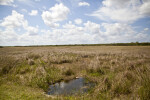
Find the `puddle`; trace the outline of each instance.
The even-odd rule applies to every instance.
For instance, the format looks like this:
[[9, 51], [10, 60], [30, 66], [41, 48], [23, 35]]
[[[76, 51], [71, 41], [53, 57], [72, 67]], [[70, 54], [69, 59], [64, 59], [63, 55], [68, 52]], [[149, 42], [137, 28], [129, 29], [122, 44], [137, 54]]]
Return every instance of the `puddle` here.
[[94, 83], [88, 81], [84, 78], [81, 77], [81, 78], [74, 79], [68, 82], [64, 82], [56, 83], [52, 85], [49, 86], [48, 93], [46, 94], [51, 95], [70, 95], [79, 93], [83, 93], [88, 92], [89, 89], [95, 85]]

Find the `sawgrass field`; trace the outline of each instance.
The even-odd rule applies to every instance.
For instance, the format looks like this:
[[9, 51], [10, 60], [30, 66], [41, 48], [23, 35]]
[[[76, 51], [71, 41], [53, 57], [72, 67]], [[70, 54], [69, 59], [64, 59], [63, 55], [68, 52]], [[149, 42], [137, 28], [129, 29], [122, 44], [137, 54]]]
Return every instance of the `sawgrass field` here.
[[[59, 100], [119, 100], [150, 100], [150, 46], [46, 46], [38, 47], [1, 47], [0, 50], [0, 100], [52, 100], [50, 99]], [[49, 85], [62, 81], [73, 80], [76, 77], [83, 77], [96, 84], [96, 85], [87, 92], [83, 94], [73, 95], [59, 95], [55, 96], [51, 95], [47, 95], [46, 93], [48, 89]]]

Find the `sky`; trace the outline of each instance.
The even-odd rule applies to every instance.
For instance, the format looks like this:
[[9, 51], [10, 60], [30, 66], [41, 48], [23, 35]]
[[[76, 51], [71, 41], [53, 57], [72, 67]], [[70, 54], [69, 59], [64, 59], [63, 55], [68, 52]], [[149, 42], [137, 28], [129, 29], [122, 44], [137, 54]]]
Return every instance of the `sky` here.
[[38, 45], [51, 45], [72, 44], [91, 44], [114, 43], [118, 43], [141, 42], [150, 42], [150, 0], [0, 0], [0, 46], [15, 46]]

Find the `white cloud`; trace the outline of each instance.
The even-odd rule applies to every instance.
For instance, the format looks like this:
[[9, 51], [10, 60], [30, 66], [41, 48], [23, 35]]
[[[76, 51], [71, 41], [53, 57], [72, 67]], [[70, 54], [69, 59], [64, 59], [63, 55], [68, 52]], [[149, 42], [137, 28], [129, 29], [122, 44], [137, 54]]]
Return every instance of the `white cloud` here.
[[145, 42], [150, 41], [150, 36], [148, 34], [142, 33], [137, 33], [135, 37], [134, 37], [136, 41], [133, 42], [139, 41], [142, 42], [140, 41]]
[[86, 2], [80, 2], [79, 1], [78, 6], [90, 6], [90, 4]]
[[[102, 23], [102, 27], [103, 27], [105, 31], [103, 33], [104, 36], [112, 37], [116, 37], [117, 36], [122, 38], [126, 38], [126, 36], [132, 36], [129, 38], [133, 38], [134, 35], [136, 35], [136, 31], [134, 31], [134, 30], [130, 25], [119, 23], [115, 23], [111, 24], [107, 23]], [[117, 38], [116, 39], [117, 41]]]
[[105, 7], [103, 7], [97, 11], [96, 11], [91, 15], [94, 16], [95, 16], [103, 20], [107, 21], [111, 20], [119, 22], [129, 22], [130, 23], [142, 17], [140, 16], [142, 15], [138, 15], [138, 12], [136, 10], [132, 9], [131, 10], [124, 8], [126, 9], [113, 9]]
[[[12, 14], [8, 16], [7, 16], [0, 22], [1, 27], [5, 27], [4, 28], [0, 28], [0, 45], [41, 45], [60, 44], [79, 44], [98, 43], [106, 43], [125, 42], [134, 42], [138, 41], [141, 42], [150, 41], [150, 34], [149, 36], [146, 30], [148, 30], [148, 28], [143, 29], [143, 31], [139, 32], [137, 32], [135, 28], [130, 25], [122, 23], [105, 23], [99, 24], [89, 21], [88, 21], [84, 23], [79, 26], [75, 24], [74, 24], [70, 21], [62, 26], [62, 28], [53, 28], [50, 30], [39, 29], [38, 26], [34, 27], [29, 25], [27, 20], [25, 20], [23, 15], [15, 11], [12, 11]], [[23, 32], [22, 29], [25, 30], [23, 34], [19, 32]]]
[[24, 22], [24, 16], [23, 15], [18, 13], [14, 10], [12, 11], [12, 15], [10, 15], [4, 18], [2, 22], [1, 24], [0, 22], [0, 26], [6, 27], [9, 28], [15, 28], [21, 26]]
[[74, 24], [73, 25], [71, 21], [68, 21], [70, 22], [64, 25], [63, 24], [63, 28], [68, 29], [72, 29], [76, 27]]
[[38, 12], [37, 10], [30, 10], [32, 11], [28, 14], [31, 16], [35, 16], [39, 13]]
[[[141, 32], [140, 33], [136, 32], [136, 28], [135, 30], [132, 26], [126, 24], [118, 23], [113, 23], [111, 24], [107, 23], [97, 24], [93, 22], [89, 21], [88, 21], [83, 25], [85, 26], [81, 27], [75, 25], [70, 22], [64, 25], [62, 29], [54, 29], [51, 31], [45, 32], [44, 30], [44, 33], [47, 33], [47, 39], [48, 43], [59, 44], [72, 44], [81, 43], [79, 44], [87, 43], [85, 44], [92, 43], [108, 43], [125, 42], [133, 42], [140, 41], [138, 42], [148, 41], [150, 37], [149, 35]], [[50, 41], [48, 40], [49, 38], [50, 40]]]
[[78, 19], [80, 18], [76, 19], [75, 18], [74, 22], [79, 25], [80, 24], [82, 23], [82, 19]]
[[99, 8], [99, 9], [95, 11], [91, 14], [88, 15], [93, 16], [94, 16], [102, 20], [109, 21], [123, 22], [127, 23], [131, 23], [141, 18], [145, 17], [150, 16], [150, 1], [143, 2], [143, 4], [139, 1], [141, 0], [105, 0], [102, 2], [103, 6]]
[[150, 29], [148, 28], [144, 28], [144, 31], [148, 31]]
[[140, 8], [140, 14], [149, 16], [150, 18], [150, 0], [149, 2], [145, 2]]
[[38, 27], [36, 27], [28, 26], [24, 28], [27, 30], [27, 34], [31, 35], [30, 36], [34, 35], [38, 35]]
[[21, 11], [26, 13], [29, 12], [25, 9], [21, 9]]
[[[3, 38], [6, 42], [8, 39], [8, 41], [12, 41], [10, 40], [14, 41], [18, 39], [18, 35], [14, 30], [10, 28], [6, 28], [6, 30], [4, 31], [0, 31], [0, 35], [2, 39]], [[6, 39], [7, 40], [5, 40], [5, 39]]]
[[130, 1], [132, 0], [105, 0], [101, 3], [105, 6], [107, 7], [111, 7], [121, 8], [125, 7], [130, 6], [129, 4], [134, 0]]
[[0, 0], [0, 5], [9, 5], [13, 3], [15, 1], [13, 0]]
[[43, 11], [42, 15], [41, 15], [43, 20], [45, 24], [53, 28], [60, 26], [59, 25], [59, 24], [55, 22], [59, 22], [67, 19], [67, 15], [68, 15], [70, 11], [69, 8], [68, 8], [61, 3], [60, 4], [56, 4], [55, 6], [50, 8], [49, 11]]
[[[12, 45], [16, 44], [21, 43], [19, 39], [24, 35], [24, 36], [28, 36], [29, 38], [29, 36], [38, 35], [38, 27], [29, 26], [28, 23], [28, 21], [24, 19], [24, 15], [23, 15], [19, 13], [14, 10], [13, 10], [11, 15], [7, 16], [1, 21], [0, 26], [5, 28], [2, 30], [0, 30], [0, 35], [1, 43], [2, 43], [1, 45], [7, 44], [8, 45]], [[20, 29], [26, 30], [25, 31], [24, 33], [20, 33]]]
[[137, 41], [142, 42], [146, 42], [150, 40], [149, 37], [150, 39], [150, 35], [146, 34], [147, 33], [143, 31], [139, 32], [136, 31], [136, 28], [133, 28], [131, 25], [119, 23], [110, 24], [108, 23], [103, 23], [102, 26], [103, 27], [105, 31], [103, 32], [103, 36], [106, 37], [105, 40], [107, 43], [112, 43], [116, 42], [114, 43], [119, 42], [117, 43], [126, 42], [135, 42]]
[[[0, 0], [0, 5], [4, 5], [8, 6], [17, 7], [19, 5], [15, 5], [14, 2], [15, 1], [19, 2], [18, 1], [21, 3], [25, 4], [29, 6], [34, 7], [35, 3], [34, 4], [33, 0]], [[38, 1], [40, 0], [36, 0], [34, 1]]]
[[16, 0], [23, 4], [31, 7], [35, 7], [36, 3], [35, 4], [34, 0]]
[[91, 21], [87, 21], [85, 24], [84, 22], [85, 30], [86, 31], [92, 34], [96, 34], [94, 33], [99, 34], [100, 32], [100, 25], [92, 22]]
[[13, 4], [14, 0], [0, 0], [0, 5], [4, 5], [16, 7], [17, 6]]
[[0, 26], [2, 26], [6, 28], [7, 29], [13, 29], [21, 27], [23, 28], [30, 33], [36, 33], [37, 31], [38, 30], [34, 27], [28, 25], [28, 21], [24, 19], [24, 15], [23, 15], [19, 13], [14, 10], [13, 10], [11, 15], [5, 17], [0, 24]]

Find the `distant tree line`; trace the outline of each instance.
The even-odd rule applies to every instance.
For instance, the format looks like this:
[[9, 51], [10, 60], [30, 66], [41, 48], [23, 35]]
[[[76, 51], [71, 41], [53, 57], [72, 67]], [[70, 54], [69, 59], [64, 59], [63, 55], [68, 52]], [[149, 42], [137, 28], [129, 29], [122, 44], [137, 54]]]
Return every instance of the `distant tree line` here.
[[[114, 43], [100, 44], [72, 44], [58, 45], [37, 45], [23, 46], [13, 46], [16, 47], [40, 47], [53, 46], [150, 46], [150, 42], [132, 42], [130, 43]], [[3, 46], [0, 46], [0, 48], [3, 48]]]

